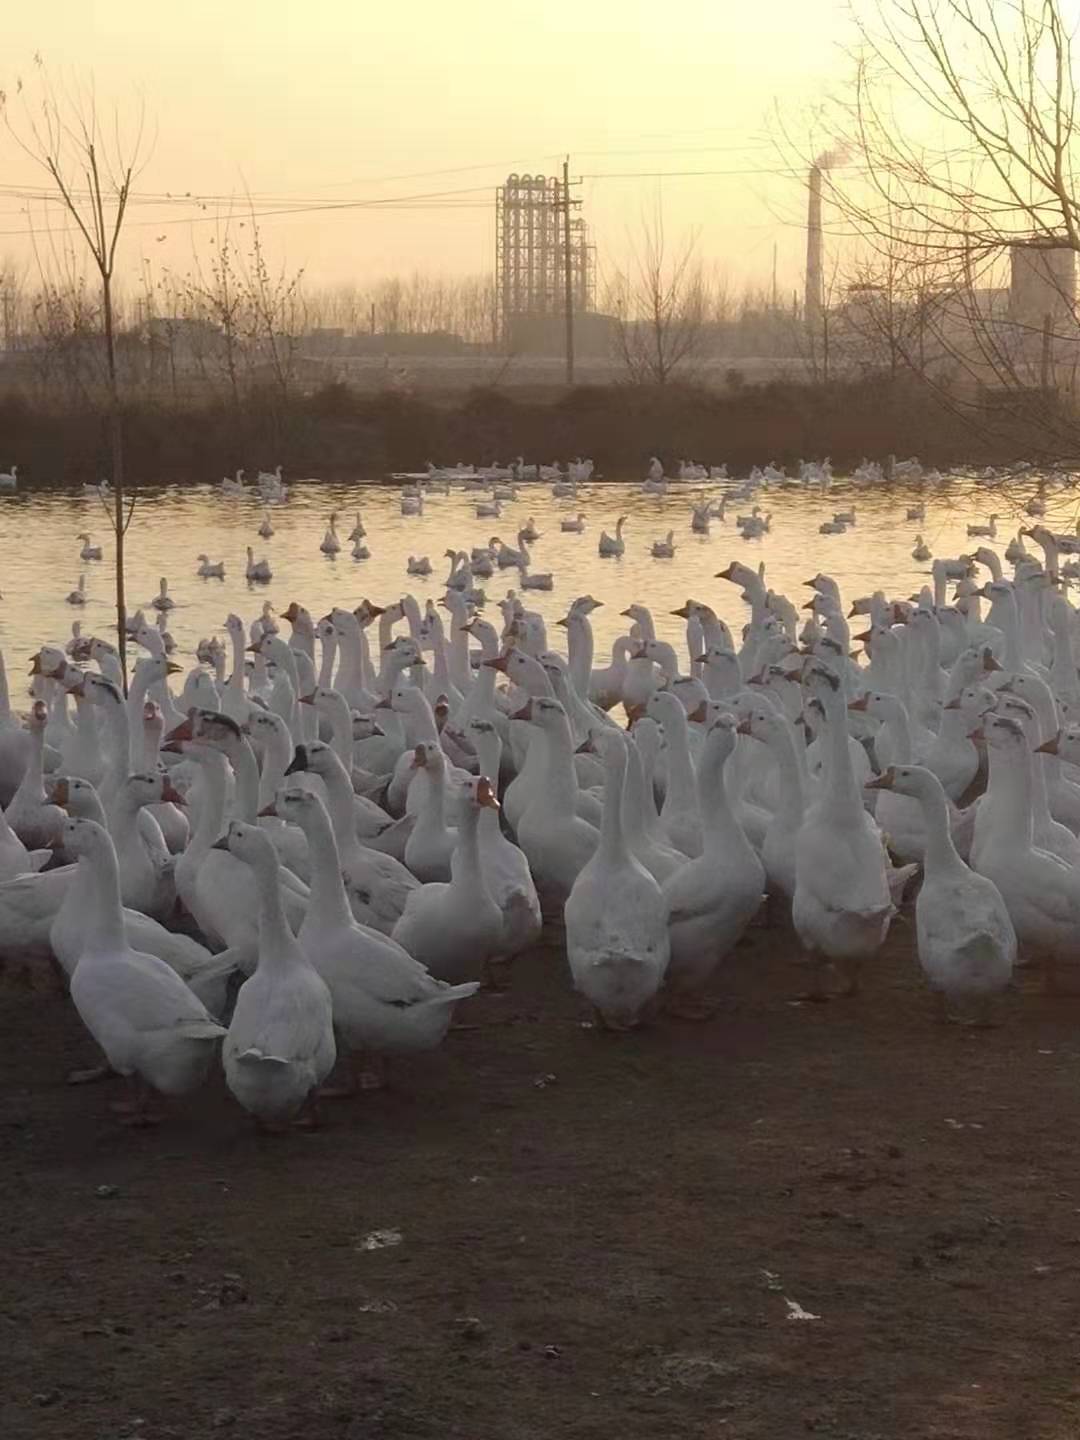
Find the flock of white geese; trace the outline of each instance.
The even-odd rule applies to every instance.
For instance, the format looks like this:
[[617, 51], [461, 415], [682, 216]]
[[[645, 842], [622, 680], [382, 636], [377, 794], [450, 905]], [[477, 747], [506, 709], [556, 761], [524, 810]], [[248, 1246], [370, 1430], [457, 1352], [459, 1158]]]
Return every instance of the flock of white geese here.
[[[481, 616], [468, 552], [452, 565], [444, 598], [422, 610], [413, 597], [313, 615], [296, 600], [277, 619], [269, 604], [250, 622], [228, 615], [227, 642], [202, 642], [190, 670], [175, 664], [161, 624], [133, 620], [134, 664], [127, 693], [114, 644], [82, 633], [34, 654], [29, 715], [17, 715], [0, 686], [0, 958], [54, 969], [105, 1062], [71, 1077], [126, 1076], [129, 1093], [113, 1106], [134, 1123], [156, 1120], [158, 1098], [191, 1094], [221, 1060], [229, 1093], [263, 1127], [314, 1121], [319, 1097], [378, 1084], [385, 1059], [438, 1046], [460, 1004], [539, 940], [546, 922], [599, 1026], [624, 1031], [655, 1017], [708, 1018], [715, 974], [767, 902], [768, 923], [790, 926], [808, 965], [808, 998], [851, 995], [919, 875], [914, 911], [917, 960], [950, 1019], [981, 1022], [1022, 963], [1042, 965], [1049, 987], [1080, 953], [1080, 618], [1060, 585], [1061, 558], [1080, 544], [1039, 524], [1026, 531], [1042, 552], [990, 550], [933, 560], [930, 582], [917, 597], [843, 596], [832, 576], [815, 574], [800, 597], [773, 592], [761, 567], [732, 562], [715, 579], [739, 589], [748, 614], [737, 636], [705, 599], [686, 599], [684, 650], [658, 639], [650, 608], [634, 603], [608, 657], [594, 654], [593, 596], [575, 598], [553, 635], [517, 589]], [[162, 618], [171, 604], [164, 579], [155, 605]], [[599, 546], [623, 544], [621, 523]]]

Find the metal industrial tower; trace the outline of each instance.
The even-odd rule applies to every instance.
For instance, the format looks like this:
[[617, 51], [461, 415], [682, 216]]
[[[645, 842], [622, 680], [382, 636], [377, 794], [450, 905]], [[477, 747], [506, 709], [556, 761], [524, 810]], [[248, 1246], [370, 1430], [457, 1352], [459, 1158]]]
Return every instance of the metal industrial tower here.
[[[570, 192], [570, 186], [551, 176], [511, 174], [496, 195], [496, 242], [498, 283], [499, 327], [504, 347], [511, 348], [523, 321], [532, 328], [541, 319], [563, 317], [566, 312], [566, 274], [569, 269], [573, 311], [581, 314], [594, 309], [595, 255], [584, 220], [572, 212], [579, 203]], [[569, 204], [571, 218], [567, 227], [565, 213]], [[569, 268], [567, 263], [567, 242], [569, 246]]]

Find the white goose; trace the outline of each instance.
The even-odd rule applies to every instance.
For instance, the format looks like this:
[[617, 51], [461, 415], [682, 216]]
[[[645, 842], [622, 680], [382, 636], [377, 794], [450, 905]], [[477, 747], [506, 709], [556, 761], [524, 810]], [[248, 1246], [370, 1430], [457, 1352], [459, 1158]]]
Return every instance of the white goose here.
[[206, 1080], [217, 1043], [226, 1032], [173, 970], [156, 956], [132, 950], [125, 933], [116, 856], [108, 834], [94, 821], [70, 818], [62, 828], [65, 848], [91, 876], [90, 901], [82, 916], [82, 943], [71, 981], [71, 997], [81, 1019], [102, 1049], [112, 1069], [133, 1081], [132, 1119], [149, 1120], [149, 1090], [174, 1097], [190, 1093]]
[[[489, 891], [503, 914], [503, 938], [498, 958], [501, 962], [509, 960], [539, 940], [542, 928], [541, 908], [525, 853], [502, 833], [499, 811], [484, 806], [479, 819], [479, 840], [482, 866]], [[481, 775], [498, 776], [501, 765], [501, 740], [495, 723], [475, 714], [466, 725], [466, 733], [475, 748]]]
[[151, 602], [152, 607], [160, 611], [166, 611], [174, 608], [175, 602], [168, 594], [168, 583], [166, 577], [161, 577], [159, 583], [159, 592]]
[[584, 533], [586, 522], [586, 514], [582, 512], [573, 517], [562, 518], [560, 527], [562, 532], [567, 533]]
[[448, 793], [446, 756], [437, 744], [423, 744], [416, 745], [412, 762], [414, 768], [425, 773], [427, 780], [424, 797], [405, 847], [405, 864], [422, 883], [447, 882], [451, 879], [451, 860], [458, 843], [458, 831], [446, 824], [445, 809]]
[[602, 530], [598, 542], [598, 554], [602, 557], [621, 557], [625, 551], [625, 542], [623, 536], [623, 529], [628, 517], [622, 516], [617, 519], [614, 536], [610, 535], [606, 530]]
[[201, 578], [225, 578], [225, 561], [211, 562], [206, 554], [202, 553], [197, 556], [198, 563], [197, 575]]
[[76, 588], [65, 597], [68, 604], [80, 606], [85, 605], [86, 601], [85, 587], [86, 583], [85, 575], [80, 574]]
[[312, 904], [297, 939], [328, 986], [332, 997], [334, 1028], [350, 1051], [383, 1055], [432, 1049], [444, 1039], [456, 1004], [479, 989], [476, 981], [453, 986], [435, 978], [396, 941], [354, 920], [347, 901], [331, 821], [320, 799], [310, 791], [292, 788], [279, 793], [275, 807], [282, 818], [300, 826], [307, 839], [313, 870]]
[[222, 1053], [227, 1087], [242, 1106], [264, 1124], [282, 1124], [302, 1111], [337, 1060], [330, 990], [290, 930], [283, 903], [277, 854], [269, 837], [256, 827], [233, 821], [226, 840], [230, 854], [252, 871], [258, 903], [258, 963], [254, 973], [240, 988]]
[[[534, 745], [537, 749], [535, 775], [540, 783], [530, 786], [526, 805], [516, 825], [518, 843], [526, 855], [536, 888], [545, 909], [560, 910], [582, 869], [594, 853], [599, 837], [597, 829], [577, 813], [577, 784], [574, 769], [571, 733], [564, 706], [552, 697], [533, 695], [513, 718], [527, 721], [537, 730], [529, 745], [529, 765], [533, 765]], [[527, 777], [523, 771], [515, 785]]]
[[903, 794], [921, 804], [924, 819], [925, 845], [922, 883], [915, 905], [918, 959], [929, 984], [942, 997], [947, 1017], [973, 1001], [979, 1006], [1009, 983], [1017, 957], [1017, 937], [1001, 892], [992, 881], [972, 871], [960, 858], [950, 836], [946, 793], [937, 777], [925, 767], [903, 765], [891, 767], [865, 788]]
[[286, 776], [308, 772], [319, 777], [325, 787], [327, 806], [333, 826], [350, 904], [358, 922], [390, 935], [403, 912], [409, 895], [421, 885], [414, 875], [394, 856], [361, 843], [357, 830], [357, 799], [344, 766], [330, 745], [317, 742], [297, 747], [295, 755], [286, 772]]
[[601, 834], [595, 853], [578, 875], [565, 905], [567, 957], [575, 986], [592, 1005], [600, 1025], [622, 1030], [638, 1023], [646, 1006], [655, 998], [668, 967], [670, 952], [667, 902], [654, 877], [631, 855], [622, 826], [622, 805], [627, 763], [625, 741], [616, 730], [603, 730], [593, 738], [605, 767], [605, 797]]
[[718, 965], [736, 945], [764, 900], [765, 873], [760, 859], [748, 841], [729, 803], [724, 773], [736, 743], [735, 720], [722, 716], [710, 726], [698, 762], [699, 809], [702, 817], [703, 845], [701, 855], [675, 872], [662, 889], [669, 913], [671, 951], [666, 983], [671, 996], [667, 1007], [685, 1018], [706, 1019], [715, 1008], [702, 1003], [701, 992]]
[[321, 552], [328, 555], [336, 555], [341, 549], [341, 542], [336, 530], [337, 514], [331, 513], [328, 527], [320, 544]]
[[245, 572], [246, 578], [249, 582], [255, 582], [266, 583], [272, 580], [273, 576], [268, 560], [262, 558], [255, 561], [253, 547], [246, 547], [247, 560]]
[[665, 540], [657, 540], [652, 543], [651, 554], [654, 558], [673, 558], [675, 554], [674, 531], [668, 530]]
[[800, 941], [811, 956], [831, 961], [845, 972], [844, 994], [858, 989], [858, 964], [875, 953], [883, 942], [893, 913], [879, 833], [865, 810], [855, 780], [849, 748], [845, 708], [839, 678], [819, 664], [812, 664], [807, 673], [806, 688], [823, 703], [827, 723], [828, 767], [820, 798], [807, 810], [796, 844], [796, 884], [793, 902], [793, 922]]
[[45, 702], [38, 700], [33, 703], [27, 725], [29, 740], [23, 777], [5, 811], [6, 823], [16, 834], [23, 844], [31, 848], [43, 848], [53, 844], [66, 817], [63, 811], [49, 801], [44, 785], [43, 762], [48, 711]]
[[478, 836], [479, 811], [485, 807], [497, 809], [499, 803], [487, 777], [470, 778], [462, 790], [458, 831], [459, 843], [452, 861], [450, 884], [427, 884], [409, 894], [401, 919], [394, 928], [393, 938], [437, 977], [454, 983], [478, 976], [487, 962], [499, 955], [503, 934], [503, 914], [491, 895], [483, 872]]
[[80, 559], [85, 562], [90, 561], [98, 561], [102, 559], [103, 551], [100, 545], [96, 546], [92, 544], [91, 536], [86, 532], [81, 532], [76, 538], [84, 542], [80, 551]]
[[[1032, 761], [1024, 731], [1016, 720], [990, 713], [984, 717], [982, 728], [990, 756], [991, 786], [998, 790], [1001, 802], [991, 810], [989, 825], [980, 814], [982, 831], [973, 850], [973, 868], [996, 885], [1006, 904], [1021, 949], [1028, 958], [1045, 961], [1048, 988], [1055, 988], [1057, 962], [1072, 960], [1080, 951], [1080, 897], [1074, 868], [1033, 844]], [[980, 806], [980, 812], [990, 797], [988, 793]]]

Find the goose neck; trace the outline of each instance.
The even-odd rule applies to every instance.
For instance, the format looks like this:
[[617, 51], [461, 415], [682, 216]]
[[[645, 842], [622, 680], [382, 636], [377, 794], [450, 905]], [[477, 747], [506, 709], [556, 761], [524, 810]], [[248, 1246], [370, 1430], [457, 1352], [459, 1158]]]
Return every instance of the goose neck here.
[[[1033, 809], [1031, 764], [1026, 752], [1016, 751], [1006, 752], [991, 746], [989, 750], [989, 776], [987, 800], [992, 803], [995, 816], [1007, 818], [1007, 830], [1021, 843], [1031, 844], [1033, 836]], [[1003, 820], [1000, 827], [1001, 832], [1005, 832], [1006, 824]]]
[[308, 842], [311, 876], [311, 892], [305, 923], [308, 917], [321, 928], [351, 928], [353, 920], [342, 877], [341, 862], [330, 819], [323, 806], [315, 805], [308, 807], [315, 812], [306, 818], [303, 828]]
[[346, 860], [351, 859], [359, 843], [357, 835], [352, 787], [340, 764], [330, 768], [322, 778], [327, 798], [327, 807], [336, 843], [341, 857]]
[[630, 854], [622, 822], [624, 789], [626, 781], [627, 759], [623, 745], [613, 745], [605, 765], [605, 787], [599, 851], [605, 863], [611, 866], [627, 863]]
[[260, 969], [287, 968], [297, 948], [287, 922], [280, 883], [279, 866], [275, 853], [259, 856], [257, 862], [251, 866], [254, 876], [259, 908], [259, 952], [258, 965]]
[[957, 852], [950, 833], [948, 809], [944, 792], [939, 784], [928, 788], [918, 796], [923, 811], [925, 835], [924, 869], [929, 872], [946, 873], [960, 873], [966, 869]]
[[[550, 727], [540, 732], [543, 738], [543, 750], [540, 763], [544, 775], [539, 797], [553, 813], [569, 816], [574, 812], [577, 786], [573, 760], [572, 747], [568, 723], [564, 722]], [[530, 744], [529, 753], [534, 749]]]
[[236, 787], [235, 804], [237, 817], [246, 824], [256, 825], [259, 799], [259, 774], [253, 751], [247, 740], [243, 738], [230, 748], [229, 760], [233, 767]]
[[119, 951], [127, 948], [123, 921], [118, 864], [114, 847], [103, 839], [102, 843], [79, 856], [78, 870], [88, 881], [85, 890], [89, 903], [81, 913], [86, 947], [91, 951]]

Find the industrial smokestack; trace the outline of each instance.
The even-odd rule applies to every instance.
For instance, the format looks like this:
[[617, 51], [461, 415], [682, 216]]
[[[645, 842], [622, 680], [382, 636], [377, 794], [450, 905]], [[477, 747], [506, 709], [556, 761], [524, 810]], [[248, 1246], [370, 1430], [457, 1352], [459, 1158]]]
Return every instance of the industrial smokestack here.
[[821, 166], [817, 162], [809, 170], [807, 225], [807, 251], [805, 293], [805, 318], [808, 328], [813, 332], [821, 328], [824, 299], [822, 215], [822, 183]]

